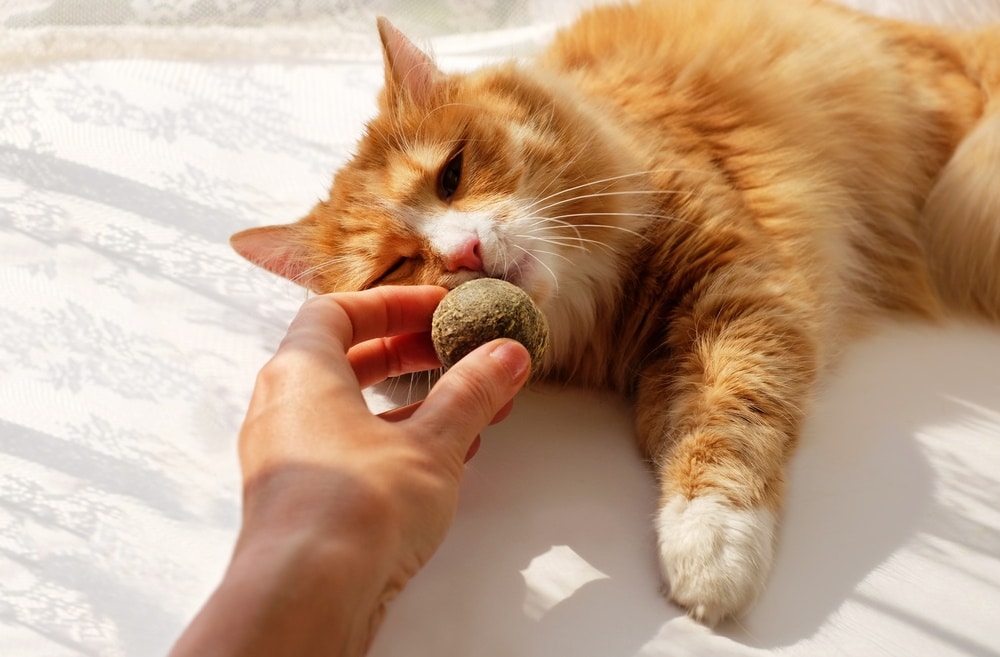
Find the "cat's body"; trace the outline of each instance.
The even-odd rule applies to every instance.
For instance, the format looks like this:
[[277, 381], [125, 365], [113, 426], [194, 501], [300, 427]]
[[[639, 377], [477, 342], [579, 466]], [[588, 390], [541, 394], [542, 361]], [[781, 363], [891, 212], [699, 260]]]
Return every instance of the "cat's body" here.
[[466, 74], [444, 75], [393, 27], [380, 23], [387, 64], [386, 90], [357, 154], [336, 177], [330, 197], [296, 225], [249, 230], [234, 237], [235, 248], [255, 262], [319, 291], [350, 290], [382, 284], [433, 283], [450, 287], [482, 275], [506, 278], [525, 288], [547, 314], [552, 334], [543, 377], [621, 390], [635, 400], [638, 440], [657, 470], [662, 493], [657, 525], [662, 566], [672, 598], [709, 623], [745, 609], [761, 590], [770, 567], [783, 491], [783, 473], [816, 384], [846, 342], [886, 315], [940, 317], [948, 308], [1000, 319], [1000, 30], [965, 36], [871, 18], [811, 0], [660, 0], [594, 10], [565, 32], [531, 65], [506, 64]]

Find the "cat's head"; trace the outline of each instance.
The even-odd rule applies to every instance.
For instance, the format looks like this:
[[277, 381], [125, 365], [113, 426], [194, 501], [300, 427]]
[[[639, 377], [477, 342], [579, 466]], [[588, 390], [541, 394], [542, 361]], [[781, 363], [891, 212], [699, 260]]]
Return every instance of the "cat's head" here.
[[544, 310], [558, 335], [561, 325], [593, 322], [596, 297], [619, 279], [620, 256], [633, 236], [636, 206], [634, 167], [603, 126], [555, 76], [505, 65], [465, 74], [444, 74], [428, 56], [385, 20], [379, 20], [387, 83], [379, 99], [379, 114], [369, 122], [355, 154], [335, 176], [329, 197], [296, 223], [250, 229], [232, 236], [232, 246], [249, 261], [319, 292], [358, 290], [385, 284], [433, 284], [451, 288], [475, 277], [503, 278], [524, 288]]

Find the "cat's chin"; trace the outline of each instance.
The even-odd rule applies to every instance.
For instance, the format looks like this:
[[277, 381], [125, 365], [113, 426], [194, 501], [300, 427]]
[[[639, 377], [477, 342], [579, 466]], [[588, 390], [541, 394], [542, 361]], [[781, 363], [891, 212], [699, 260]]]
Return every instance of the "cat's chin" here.
[[502, 275], [493, 275], [489, 277], [500, 279], [517, 286], [524, 290], [530, 294], [531, 290], [525, 285], [525, 277], [519, 272], [510, 272]]
[[466, 282], [480, 278], [492, 278], [506, 281], [524, 290], [536, 305], [544, 311], [545, 305], [554, 295], [554, 288], [545, 281], [539, 281], [526, 276], [521, 271], [512, 271], [504, 274], [474, 273], [470, 272], [466, 275], [454, 277], [446, 283], [442, 283], [442, 286], [452, 289]]
[[519, 287], [527, 293], [530, 298], [541, 308], [545, 302], [552, 297], [552, 291], [549, 286], [525, 276], [520, 273], [512, 273], [506, 276], [498, 277], [506, 281]]
[[504, 280], [521, 288], [530, 294], [529, 284], [531, 271], [530, 265], [519, 258], [509, 262], [504, 262], [502, 267], [497, 267], [482, 274], [484, 276]]
[[452, 289], [466, 282], [480, 278], [492, 278], [505, 281], [517, 286], [526, 292], [536, 304], [540, 304], [551, 296], [547, 286], [538, 283], [525, 276], [520, 272], [508, 272], [504, 274], [475, 273], [470, 272], [466, 275], [452, 277], [448, 282], [441, 284], [445, 287]]
[[479, 278], [492, 278], [506, 281], [524, 290], [537, 303], [541, 302], [537, 295], [543, 291], [544, 287], [537, 282], [531, 274], [530, 267], [521, 266], [506, 266], [505, 271], [485, 272], [468, 272], [457, 278], [458, 282], [445, 287], [453, 288], [462, 283]]

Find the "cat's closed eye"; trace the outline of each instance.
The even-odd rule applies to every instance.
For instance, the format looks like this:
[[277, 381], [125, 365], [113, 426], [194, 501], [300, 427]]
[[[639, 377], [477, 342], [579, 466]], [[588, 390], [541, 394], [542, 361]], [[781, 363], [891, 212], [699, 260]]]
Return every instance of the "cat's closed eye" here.
[[456, 192], [461, 181], [462, 173], [463, 155], [461, 150], [444, 165], [439, 175], [438, 186], [438, 195], [441, 200], [446, 202], [450, 201]]
[[373, 287], [384, 284], [393, 282], [393, 280], [399, 279], [410, 274], [414, 263], [414, 258], [400, 257], [376, 279], [367, 287]]

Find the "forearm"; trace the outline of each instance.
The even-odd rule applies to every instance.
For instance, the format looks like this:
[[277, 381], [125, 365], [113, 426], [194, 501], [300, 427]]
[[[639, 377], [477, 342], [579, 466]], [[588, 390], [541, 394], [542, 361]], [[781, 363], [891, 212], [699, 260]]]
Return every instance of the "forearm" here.
[[511, 340], [492, 343], [468, 355], [445, 374], [421, 404], [377, 416], [370, 413], [360, 388], [396, 375], [431, 368], [439, 364], [430, 344], [421, 349], [411, 336], [428, 332], [432, 313], [445, 291], [439, 288], [384, 288], [356, 294], [313, 297], [303, 306], [274, 357], [260, 372], [238, 443], [244, 480], [243, 524], [231, 564], [216, 591], [176, 644], [170, 657], [358, 657], [366, 652], [389, 601], [427, 561], [444, 538], [455, 511], [464, 461], [479, 431], [508, 412], [513, 397], [529, 376], [530, 360], [526, 350]]
[[314, 531], [304, 530], [242, 538], [221, 584], [175, 646], [170, 657], [248, 657], [281, 655], [285, 657], [307, 656], [354, 657], [364, 653], [383, 614], [388, 566], [380, 549], [341, 539], [317, 536]]

